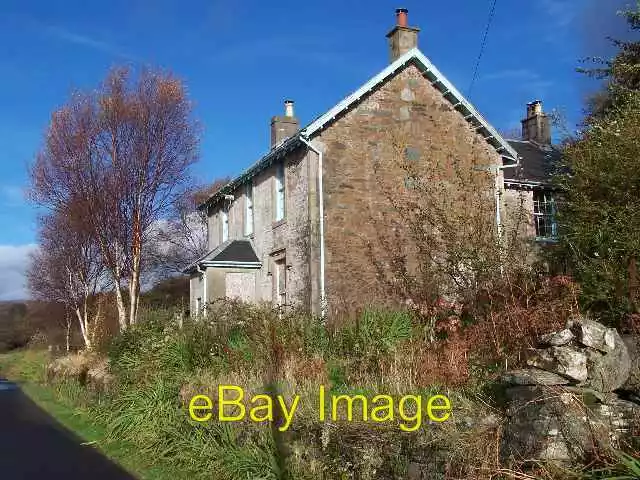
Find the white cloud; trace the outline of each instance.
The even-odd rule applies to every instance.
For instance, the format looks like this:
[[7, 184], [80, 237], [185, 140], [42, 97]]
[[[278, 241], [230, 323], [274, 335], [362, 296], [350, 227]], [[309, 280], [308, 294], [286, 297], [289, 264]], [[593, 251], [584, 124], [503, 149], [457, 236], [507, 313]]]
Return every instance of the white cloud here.
[[45, 33], [60, 40], [94, 50], [106, 53], [115, 56], [131, 60], [138, 60], [134, 56], [120, 49], [117, 45], [85, 35], [74, 32], [57, 25], [46, 25], [44, 28]]
[[16, 245], [0, 245], [0, 301], [25, 299], [28, 298], [25, 275], [29, 254], [37, 248], [36, 244]]

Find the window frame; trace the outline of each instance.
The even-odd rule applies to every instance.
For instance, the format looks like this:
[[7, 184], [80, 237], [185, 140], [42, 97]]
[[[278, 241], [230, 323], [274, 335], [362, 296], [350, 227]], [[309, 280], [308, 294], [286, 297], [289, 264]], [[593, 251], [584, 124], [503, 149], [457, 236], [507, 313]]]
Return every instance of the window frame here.
[[557, 214], [557, 202], [552, 192], [541, 190], [533, 190], [533, 212], [532, 212], [534, 224], [536, 241], [556, 241], [558, 236]]
[[274, 260], [274, 272], [275, 302], [278, 307], [282, 307], [286, 306], [287, 298], [287, 286], [288, 286], [286, 258], [284, 256]]
[[255, 211], [253, 197], [254, 199], [254, 186], [252, 181], [249, 181], [245, 186], [245, 206], [244, 229], [244, 235], [248, 237], [254, 234], [255, 227], [254, 223]]
[[228, 208], [224, 207], [221, 210], [221, 243], [223, 243], [229, 239], [229, 213]]
[[274, 190], [275, 198], [274, 219], [276, 222], [285, 220], [286, 216], [286, 175], [284, 162], [279, 162], [276, 166], [276, 170], [274, 178]]

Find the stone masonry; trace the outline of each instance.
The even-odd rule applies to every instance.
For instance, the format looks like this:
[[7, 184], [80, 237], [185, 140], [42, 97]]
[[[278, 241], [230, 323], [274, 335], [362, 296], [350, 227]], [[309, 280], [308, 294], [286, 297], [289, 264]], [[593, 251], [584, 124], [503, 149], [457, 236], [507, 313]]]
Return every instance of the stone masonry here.
[[[388, 200], [384, 197], [373, 167], [374, 160], [384, 162], [385, 158], [376, 158], [376, 151], [389, 154], [388, 149], [377, 149], [380, 144], [389, 141], [388, 133], [403, 124], [408, 126], [409, 135], [406, 139], [419, 157], [418, 161], [427, 169], [432, 156], [443, 156], [463, 162], [487, 165], [501, 165], [501, 158], [497, 153], [462, 117], [430, 83], [415, 66], [409, 65], [321, 134], [318, 140], [324, 147], [325, 230], [326, 254], [326, 280], [327, 296], [331, 312], [348, 311], [368, 303], [379, 303], [385, 296], [384, 288], [376, 278], [376, 272], [369, 254], [364, 245], [366, 238], [376, 242], [377, 231], [371, 219], [383, 212], [393, 215]], [[386, 179], [402, 187], [403, 177], [396, 177]], [[493, 197], [488, 195], [487, 202], [493, 202]]]

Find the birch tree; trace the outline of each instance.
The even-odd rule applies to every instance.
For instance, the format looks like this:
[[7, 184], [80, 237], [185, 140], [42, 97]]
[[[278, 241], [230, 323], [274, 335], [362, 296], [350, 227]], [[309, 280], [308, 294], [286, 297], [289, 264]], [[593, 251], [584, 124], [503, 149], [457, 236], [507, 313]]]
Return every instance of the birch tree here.
[[[40, 219], [39, 240], [39, 249], [31, 255], [29, 267], [27, 271], [27, 284], [32, 296], [37, 299], [65, 304], [65, 310], [73, 312], [78, 322], [85, 348], [91, 350], [93, 346], [93, 325], [100, 312], [92, 309], [96, 294], [104, 279], [104, 268], [100, 254], [91, 231], [84, 225], [79, 217], [74, 217], [71, 212], [57, 212]], [[67, 330], [67, 343], [69, 333]]]
[[90, 93], [75, 93], [62, 108], [53, 113], [44, 144], [31, 169], [31, 195], [36, 202], [53, 210], [64, 210], [73, 204], [76, 212], [93, 236], [114, 289], [120, 329], [135, 323], [138, 315], [141, 273], [144, 266], [144, 247], [156, 223], [167, 216], [173, 204], [181, 195], [187, 183], [189, 166], [197, 160], [198, 127], [192, 116], [192, 108], [182, 83], [169, 74], [144, 70], [137, 75], [125, 68], [118, 68], [111, 71], [99, 89]]

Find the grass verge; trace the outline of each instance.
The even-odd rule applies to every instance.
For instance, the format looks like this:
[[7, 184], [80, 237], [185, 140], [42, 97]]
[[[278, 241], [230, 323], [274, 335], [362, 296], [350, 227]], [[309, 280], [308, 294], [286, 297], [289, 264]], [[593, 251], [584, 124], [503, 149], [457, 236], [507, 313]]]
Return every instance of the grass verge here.
[[43, 371], [43, 367], [46, 363], [47, 353], [43, 351], [24, 350], [0, 354], [0, 376], [4, 376], [20, 385], [22, 391], [41, 408], [57, 420], [60, 424], [80, 437], [82, 441], [91, 445], [111, 460], [119, 465], [138, 478], [145, 480], [158, 480], [187, 478], [183, 473], [165, 461], [154, 458], [146, 458], [140, 453], [140, 449], [130, 443], [120, 441], [116, 442], [107, 440], [106, 426], [99, 423], [89, 410], [71, 404], [62, 397], [56, 395], [55, 390], [41, 383]]

